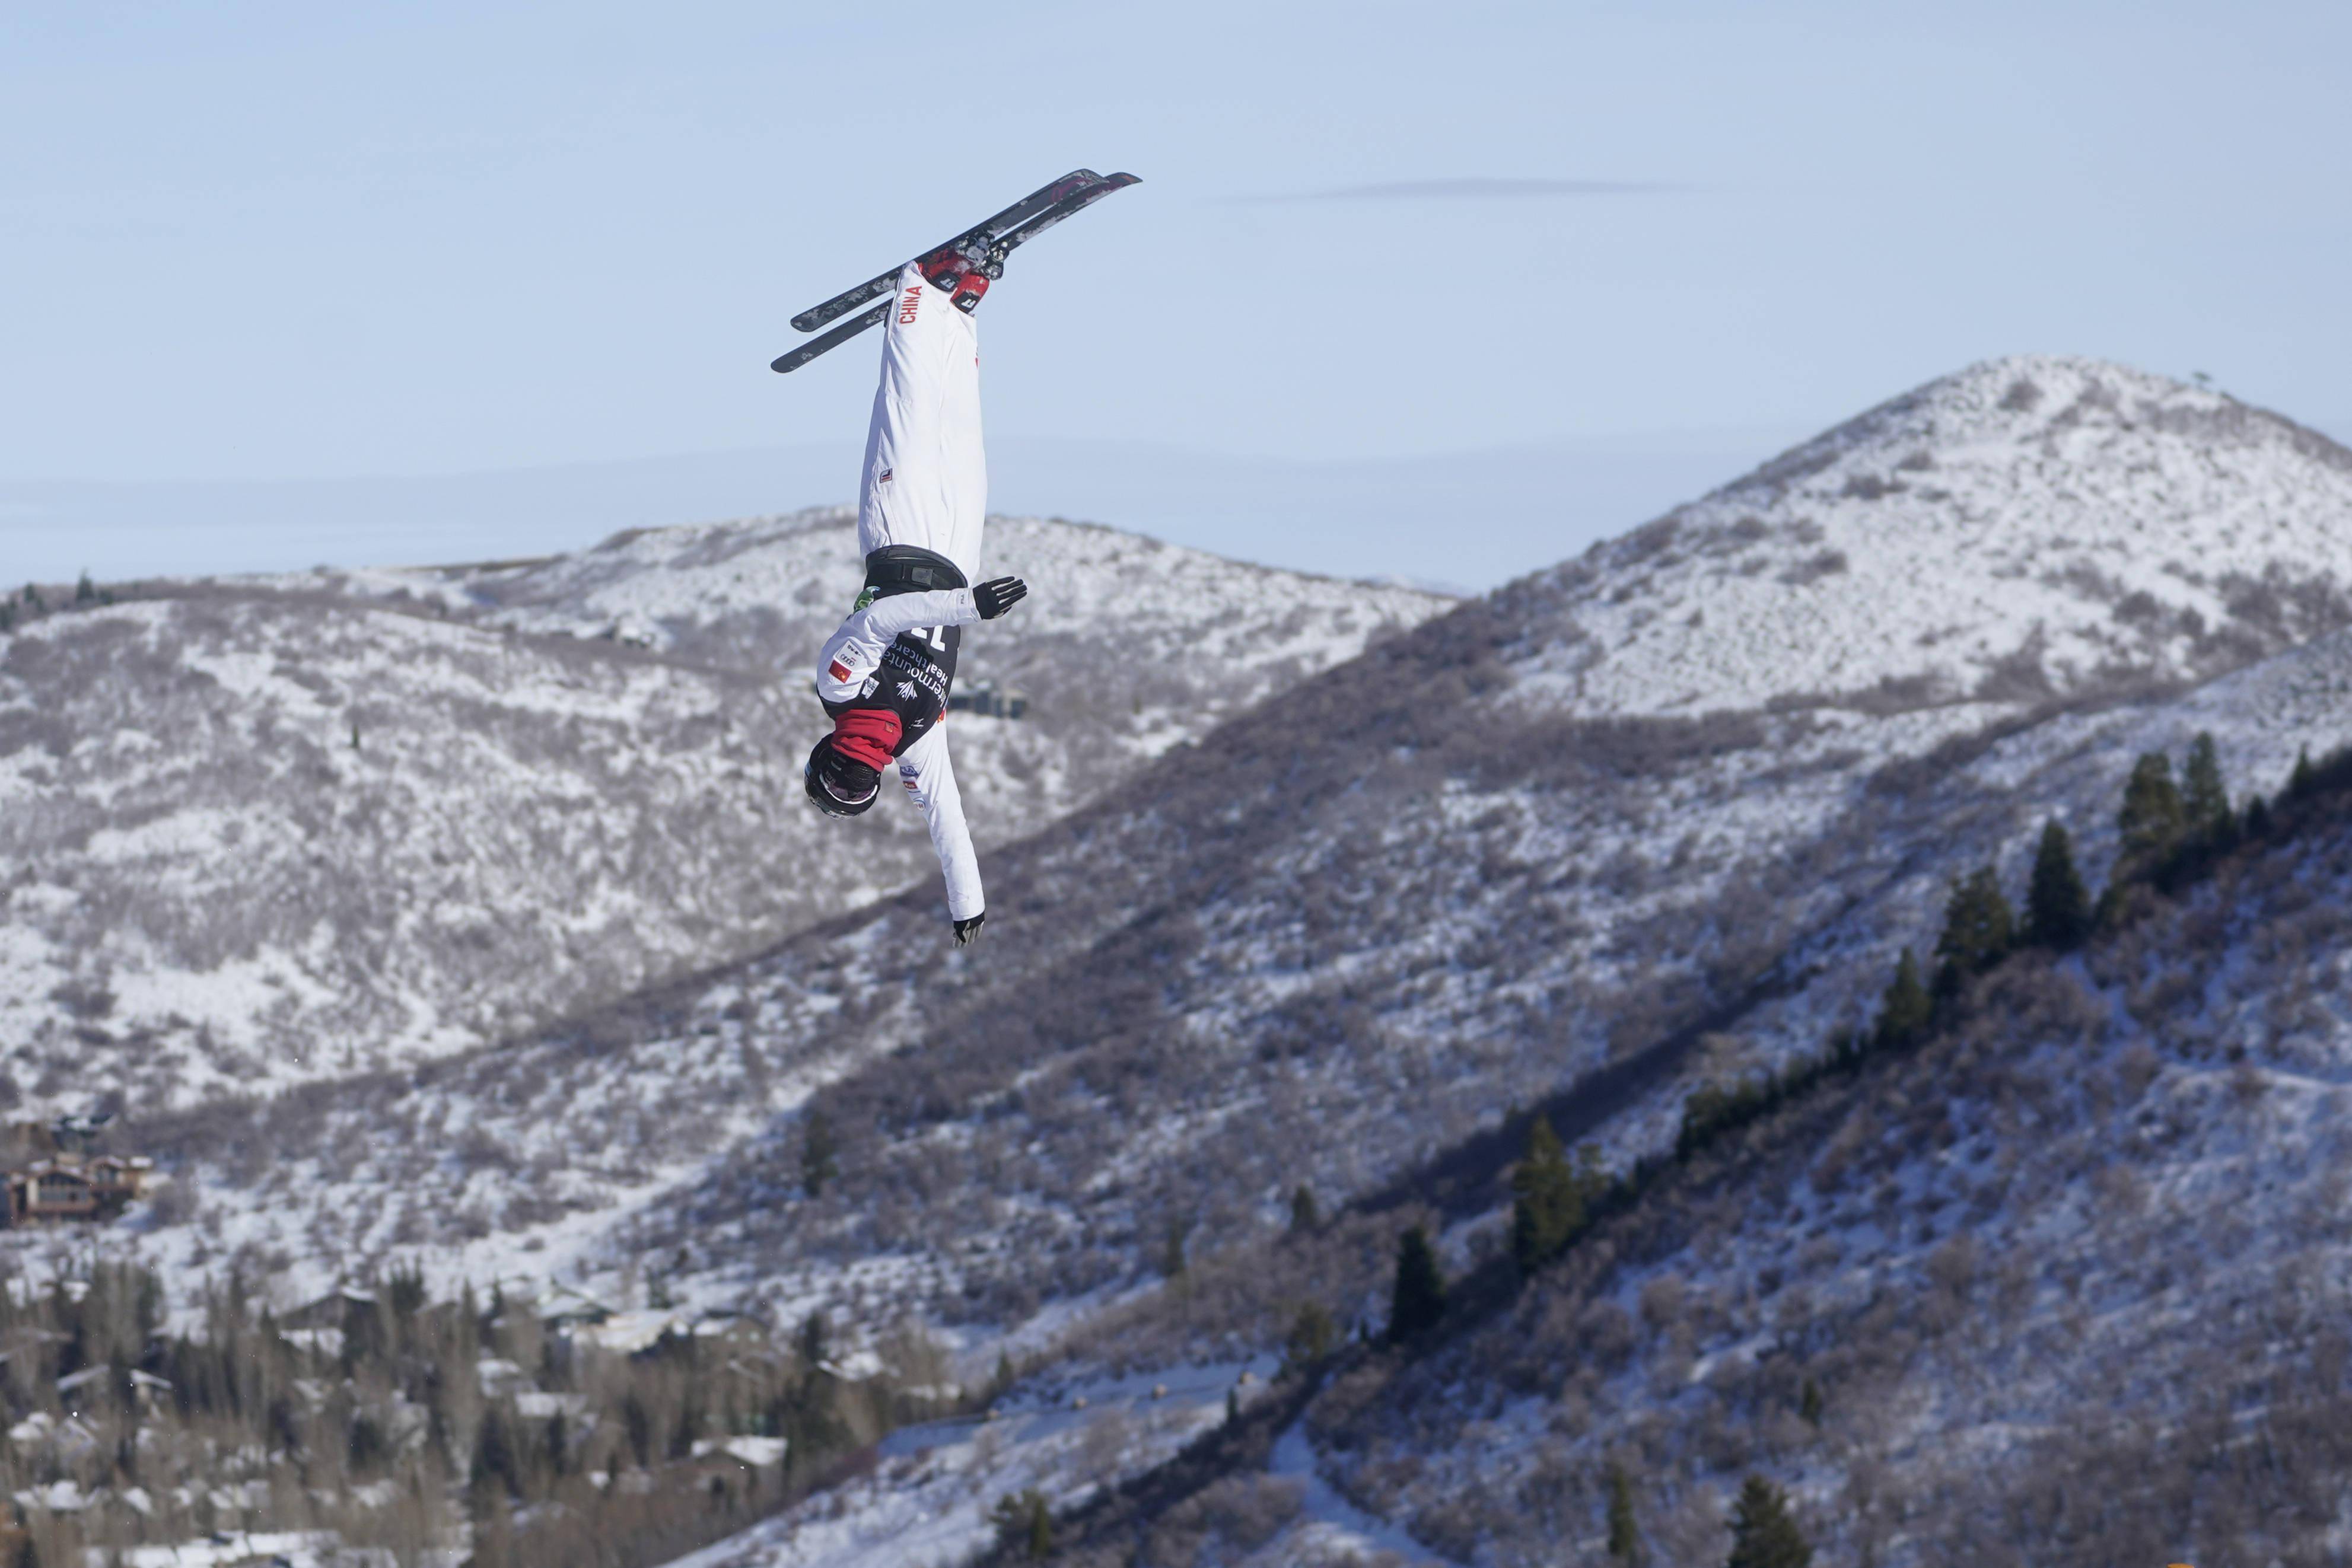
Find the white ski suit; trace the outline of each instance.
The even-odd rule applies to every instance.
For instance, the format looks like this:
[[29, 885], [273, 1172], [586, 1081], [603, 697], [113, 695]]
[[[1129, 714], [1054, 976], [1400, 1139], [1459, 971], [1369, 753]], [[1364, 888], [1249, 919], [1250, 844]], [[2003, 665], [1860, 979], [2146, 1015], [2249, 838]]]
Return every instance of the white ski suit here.
[[[911, 265], [903, 269], [887, 323], [880, 379], [871, 417], [859, 502], [860, 559], [887, 545], [911, 545], [946, 557], [971, 584], [978, 581], [984, 525], [986, 481], [980, 413], [975, 323]], [[886, 678], [884, 658], [898, 637], [912, 633], [936, 648], [949, 648], [947, 629], [981, 619], [970, 588], [894, 594], [852, 612], [819, 654], [818, 691], [828, 705], [856, 702]], [[950, 918], [961, 921], [981, 915], [985, 905], [981, 878], [950, 760], [944, 724], [934, 722], [895, 757], [900, 779], [924, 817], [943, 872]]]

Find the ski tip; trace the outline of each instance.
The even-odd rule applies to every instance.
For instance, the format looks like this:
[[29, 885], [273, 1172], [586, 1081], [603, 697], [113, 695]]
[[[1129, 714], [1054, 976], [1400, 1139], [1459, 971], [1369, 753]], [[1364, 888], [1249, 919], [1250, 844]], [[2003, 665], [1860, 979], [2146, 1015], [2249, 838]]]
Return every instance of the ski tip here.
[[771, 361], [770, 370], [779, 373], [787, 373], [796, 369], [806, 361], [795, 350], [782, 355]]

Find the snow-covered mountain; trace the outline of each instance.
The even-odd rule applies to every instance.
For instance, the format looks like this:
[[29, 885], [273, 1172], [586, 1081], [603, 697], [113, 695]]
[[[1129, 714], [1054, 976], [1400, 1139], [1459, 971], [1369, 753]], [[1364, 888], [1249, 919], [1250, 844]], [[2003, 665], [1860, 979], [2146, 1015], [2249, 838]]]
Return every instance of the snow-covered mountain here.
[[2032, 699], [2109, 684], [2212, 675], [2352, 618], [2352, 452], [2284, 419], [2221, 395], [2113, 365], [2052, 356], [1985, 361], [1894, 400], [1779, 457], [1738, 481], [1502, 595], [1524, 625], [1507, 655], [1528, 699], [1541, 694], [1579, 714], [1684, 714], [1862, 696]]
[[[410, 1062], [501, 1038], [667, 977], [742, 956], [813, 920], [938, 876], [919, 821], [896, 810], [843, 831], [799, 800], [799, 761], [823, 724], [805, 672], [859, 583], [852, 518], [831, 511], [766, 522], [643, 532], [571, 557], [520, 566], [137, 584], [123, 600], [31, 618], [0, 644], [0, 1034], [16, 1093], [73, 1108], [110, 1091], [177, 1103]], [[1096, 528], [1001, 518], [991, 531], [994, 562], [1033, 579], [1031, 605], [972, 638], [961, 685], [1025, 694], [1023, 717], [955, 716], [960, 777], [983, 848], [1030, 834], [1171, 747], [1445, 605], [1434, 595], [1250, 567]]]
[[[1303, 1289], [1348, 1312], [1368, 1303], [1384, 1247], [1366, 1239], [1408, 1211], [1456, 1220], [1456, 1249], [1492, 1222], [1506, 1111], [1539, 1103], [1619, 1165], [1661, 1145], [1696, 1072], [1739, 1072], [1810, 1050], [1869, 1008], [1898, 946], [1931, 941], [1948, 881], [1990, 859], [2011, 876], [2045, 817], [2065, 820], [2103, 870], [2117, 789], [2136, 753], [2212, 731], [2238, 789], [2274, 789], [2297, 751], [2352, 740], [2352, 456], [2291, 424], [2210, 394], [2079, 361], [2013, 359], [1937, 382], [1583, 559], [1431, 620], [1153, 759], [1115, 789], [993, 859], [990, 946], [942, 960], [928, 893], [908, 893], [796, 934], [757, 956], [426, 1072], [344, 1080], [262, 1108], [217, 1103], [142, 1129], [204, 1190], [204, 1212], [139, 1244], [184, 1266], [245, 1241], [299, 1278], [414, 1255], [437, 1271], [614, 1274], [656, 1263], [677, 1293], [873, 1325], [918, 1312], [991, 1362], [1001, 1346], [1066, 1359], [1243, 1357], [1274, 1347]], [[814, 1199], [803, 1194], [803, 1131], [816, 1110], [837, 1139], [838, 1176]], [[1343, 1218], [1328, 1246], [1288, 1240], [1291, 1194], [1302, 1185]], [[491, 620], [544, 613], [486, 579], [456, 584]], [[678, 629], [635, 610], [681, 653], [723, 617]], [[570, 614], [594, 631], [635, 608], [617, 598]], [[1181, 1292], [1160, 1288], [1172, 1243], [1194, 1261]]]
[[[1855, 596], [1845, 574], [1731, 573], [1753, 621], [1812, 626], [1780, 664], [1727, 662], [1723, 695], [1681, 704], [1709, 716], [1594, 711], [1562, 673], [1562, 649], [1589, 648], [1583, 691], [1651, 690], [1661, 639], [1610, 630], [1660, 571], [1657, 553], [1623, 544], [1443, 617], [1232, 722], [993, 863], [992, 946], [940, 966], [923, 895], [886, 903], [645, 1004], [412, 1081], [357, 1084], [268, 1129], [287, 1155], [249, 1199], [275, 1244], [328, 1265], [425, 1239], [557, 1226], [562, 1254], [658, 1248], [723, 1289], [799, 1301], [855, 1292], [879, 1265], [909, 1306], [1009, 1329], [1050, 1300], [1141, 1281], [1171, 1219], [1218, 1246], [1277, 1223], [1299, 1182], [1335, 1200], [1379, 1187], [1524, 1103], [1631, 1061], [1645, 1088], [1604, 1131], [1621, 1156], [1663, 1132], [1690, 1029], [1704, 1022], [1767, 1060], [1811, 1043], [1860, 1004], [1852, 980], [1932, 923], [1946, 881], [2053, 812], [2077, 822], [2093, 852], [2132, 750], [2213, 727], [2238, 778], [2269, 788], [2300, 746], [2344, 737], [2342, 649], [2294, 650], [2207, 696], [2116, 707], [2092, 692], [2054, 711], [2040, 681], [1983, 691], [1971, 648], [2010, 657], [1999, 641], [1943, 639], [1944, 674], [1923, 680], [1916, 641], [1866, 639], [1881, 589]], [[2267, 414], [2145, 421], [2053, 467], [2045, 433], [1999, 445], [1953, 415], [1932, 462], [2002, 470], [2014, 506], [2090, 538], [2146, 535], [2148, 553], [2189, 555], [2229, 517], [2272, 497], [2308, 526], [2234, 563], [2250, 579], [2297, 573], [2303, 602], [2336, 603], [2305, 537], [2352, 538], [2344, 455]], [[1963, 371], [1801, 449], [1885, 472], [1922, 451], [1918, 409], [1975, 409], [2000, 423], [2032, 418], [2016, 383], [2073, 389], [2044, 418], [2064, 434], [2128, 400], [2220, 401], [2073, 361], [2018, 361]], [[835, 1193], [814, 1206], [774, 1201], [795, 1186], [796, 1111], [818, 1086], [834, 1124], [857, 1129]], [[1758, 475], [1687, 510], [1732, 506], [1793, 537], [1818, 498]], [[2110, 649], [2096, 679], [2124, 688], [2182, 675], [2181, 648], [2155, 642]], [[1969, 550], [1923, 524], [1913, 583], [1957, 581]], [[2150, 466], [2221, 485], [2165, 511], [2127, 480]], [[511, 1162], [451, 1169], [439, 1155], [461, 1134], [509, 1150]], [[1846, 695], [1815, 700], [1817, 645], [1835, 643]], [[353, 1132], [389, 1122], [416, 1130], [362, 1149]], [[399, 1192], [415, 1218], [352, 1197]], [[2092, 677], [2053, 664], [2051, 685]], [[298, 1175], [306, 1152], [336, 1168]]]

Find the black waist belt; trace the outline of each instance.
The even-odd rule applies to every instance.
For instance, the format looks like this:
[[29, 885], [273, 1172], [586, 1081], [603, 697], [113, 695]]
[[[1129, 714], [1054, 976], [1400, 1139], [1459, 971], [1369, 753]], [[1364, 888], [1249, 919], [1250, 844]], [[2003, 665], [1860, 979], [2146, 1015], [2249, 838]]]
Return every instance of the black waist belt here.
[[918, 547], [896, 545], [880, 548], [866, 556], [865, 587], [873, 590], [877, 599], [903, 592], [965, 589], [969, 585], [962, 572], [946, 557]]

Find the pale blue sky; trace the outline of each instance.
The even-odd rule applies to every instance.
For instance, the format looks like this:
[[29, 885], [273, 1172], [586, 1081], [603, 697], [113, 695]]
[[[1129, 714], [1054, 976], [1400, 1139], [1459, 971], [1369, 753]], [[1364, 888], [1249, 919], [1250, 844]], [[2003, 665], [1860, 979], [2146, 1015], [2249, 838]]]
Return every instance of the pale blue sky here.
[[[856, 440], [873, 371], [863, 344], [787, 379], [766, 371], [795, 311], [1075, 164], [1136, 171], [1147, 182], [1023, 251], [982, 314], [992, 435], [1170, 445], [1211, 455], [1348, 463], [1684, 431], [1803, 433], [1972, 359], [2026, 349], [2088, 352], [2221, 384], [2339, 433], [2351, 409], [2349, 7], [2113, 5], [119, 5], [13, 0], [0, 29], [0, 482], [282, 480], [440, 474]], [[0, 495], [0, 567], [72, 553], [75, 517], [23, 501]], [[1478, 179], [1663, 184], [1661, 191], [1248, 199]], [[772, 507], [847, 498], [851, 476], [820, 496], [780, 472]], [[224, 561], [269, 553], [215, 522]], [[1640, 518], [1591, 517], [1586, 538]]]

